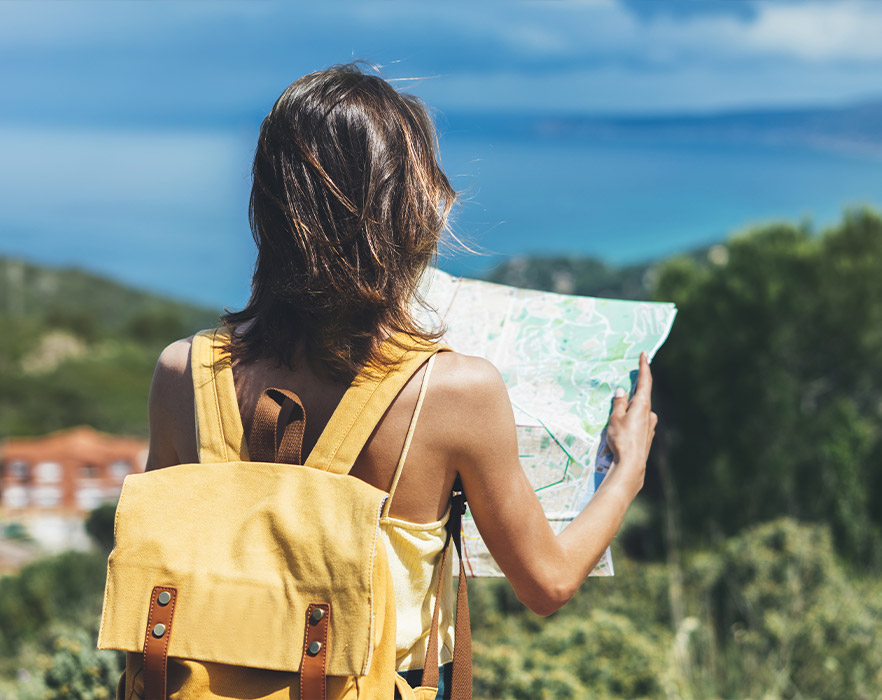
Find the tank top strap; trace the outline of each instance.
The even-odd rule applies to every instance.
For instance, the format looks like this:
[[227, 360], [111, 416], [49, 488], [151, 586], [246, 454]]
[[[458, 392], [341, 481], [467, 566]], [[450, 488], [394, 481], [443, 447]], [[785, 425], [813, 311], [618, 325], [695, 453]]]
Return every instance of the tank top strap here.
[[414, 347], [412, 341], [399, 337], [386, 340], [381, 352], [391, 361], [382, 367], [371, 365], [362, 370], [348, 389], [308, 457], [305, 465], [339, 474], [348, 473], [372, 433], [389, 406], [410, 378], [427, 360], [438, 352], [449, 348], [435, 344], [425, 344]]
[[402, 451], [398, 461], [389, 494], [383, 507], [382, 517], [388, 517], [392, 502], [407, 456], [428, 386], [429, 379], [437, 354], [433, 354], [428, 361], [425, 372], [423, 376], [417, 401], [414, 411], [406, 436]]
[[247, 461], [249, 457], [234, 384], [231, 357], [225, 346], [229, 336], [224, 329], [202, 330], [194, 336], [191, 348], [191, 371], [193, 379], [195, 406], [197, 445], [199, 462]]

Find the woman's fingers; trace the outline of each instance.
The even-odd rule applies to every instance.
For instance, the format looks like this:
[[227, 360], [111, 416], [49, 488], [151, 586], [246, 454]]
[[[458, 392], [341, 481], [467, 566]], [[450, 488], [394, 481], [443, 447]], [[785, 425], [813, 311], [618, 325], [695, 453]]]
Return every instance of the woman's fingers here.
[[640, 408], [648, 408], [651, 403], [651, 399], [652, 377], [650, 372], [648, 359], [645, 352], [641, 352], [639, 366], [637, 387], [630, 405]]
[[627, 390], [617, 387], [613, 400], [613, 405], [607, 430], [607, 442], [616, 461], [636, 459], [644, 465], [655, 433], [658, 417], [651, 409], [651, 395], [652, 379], [646, 354], [641, 352], [638, 374], [637, 386], [633, 396], [629, 402]]
[[620, 418], [624, 417], [628, 407], [628, 396], [626, 390], [619, 386], [615, 391], [613, 400], [612, 417]]

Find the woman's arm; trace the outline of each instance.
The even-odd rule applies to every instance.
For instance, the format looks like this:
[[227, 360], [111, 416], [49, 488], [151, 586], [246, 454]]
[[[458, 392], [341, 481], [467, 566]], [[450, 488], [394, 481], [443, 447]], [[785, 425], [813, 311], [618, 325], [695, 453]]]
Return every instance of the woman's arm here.
[[148, 406], [149, 420], [149, 446], [146, 470], [150, 470], [194, 461], [195, 427], [194, 395], [189, 362], [192, 337], [172, 343], [164, 349], [158, 360], [151, 387]]
[[624, 394], [615, 398], [607, 434], [615, 461], [588, 506], [558, 535], [554, 534], [519, 461], [515, 422], [507, 391], [497, 370], [487, 361], [459, 355], [456, 388], [448, 387], [448, 401], [457, 395], [455, 412], [447, 414], [456, 417], [452, 442], [455, 460], [477, 526], [488, 548], [522, 602], [539, 615], [549, 615], [565, 604], [575, 593], [613, 539], [622, 522], [626, 510], [642, 486], [646, 462], [657, 419], [650, 409], [651, 377], [647, 359], [641, 356], [637, 390], [630, 403]]

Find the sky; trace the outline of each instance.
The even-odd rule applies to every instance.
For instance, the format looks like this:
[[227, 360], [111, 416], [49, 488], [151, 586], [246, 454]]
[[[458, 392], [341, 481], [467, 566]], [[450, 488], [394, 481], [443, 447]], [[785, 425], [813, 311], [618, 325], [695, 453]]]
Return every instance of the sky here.
[[[173, 2], [4, 1], [0, 11], [0, 252], [55, 264], [78, 264], [150, 288], [216, 305], [225, 297], [241, 303], [253, 254], [246, 213], [250, 161], [260, 121], [280, 92], [299, 75], [353, 59], [366, 59], [400, 89], [420, 96], [439, 114], [581, 114], [650, 115], [846, 104], [882, 98], [882, 1], [637, 0], [449, 1], [274, 2], [270, 0]], [[180, 279], [201, 265], [204, 282], [182, 287]], [[232, 281], [225, 287], [210, 284], [208, 270]], [[186, 235], [196, 229], [217, 232], [211, 238]]]

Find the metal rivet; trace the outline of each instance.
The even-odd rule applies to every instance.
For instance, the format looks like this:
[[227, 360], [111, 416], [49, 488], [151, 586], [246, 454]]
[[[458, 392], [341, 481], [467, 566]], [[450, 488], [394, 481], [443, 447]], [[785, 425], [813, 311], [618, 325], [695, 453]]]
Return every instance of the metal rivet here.
[[158, 596], [157, 601], [159, 605], [164, 606], [170, 602], [171, 598], [171, 594], [166, 591], [162, 591]]
[[157, 623], [154, 627], [152, 631], [153, 636], [157, 638], [161, 638], [165, 634], [166, 630], [165, 625], [161, 623]]
[[312, 612], [310, 617], [310, 621], [315, 624], [322, 620], [325, 614], [325, 610], [321, 608], [314, 608]]
[[316, 656], [321, 650], [322, 646], [321, 642], [317, 641], [313, 641], [308, 647], [307, 652], [310, 656]]

